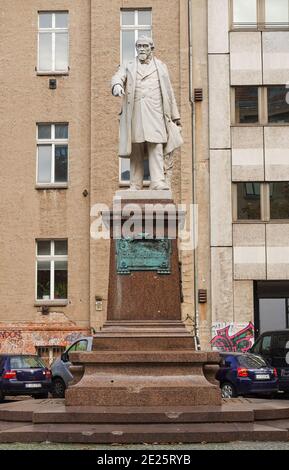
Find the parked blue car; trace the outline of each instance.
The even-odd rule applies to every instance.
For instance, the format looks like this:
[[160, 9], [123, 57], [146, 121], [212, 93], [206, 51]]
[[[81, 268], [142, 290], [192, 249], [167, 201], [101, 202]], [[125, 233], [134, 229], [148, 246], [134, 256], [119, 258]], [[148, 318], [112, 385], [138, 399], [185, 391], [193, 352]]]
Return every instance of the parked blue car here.
[[25, 395], [33, 396], [35, 398], [47, 398], [51, 388], [51, 371], [47, 368], [39, 357], [34, 355], [20, 355], [0, 354], [0, 401], [3, 401], [6, 395], [10, 396]]
[[220, 353], [221, 359], [220, 368], [216, 375], [216, 378], [220, 383], [222, 398], [232, 398], [241, 395], [263, 394], [273, 395], [277, 393], [279, 389], [278, 377], [276, 369], [269, 366], [264, 359], [257, 355], [246, 353]]

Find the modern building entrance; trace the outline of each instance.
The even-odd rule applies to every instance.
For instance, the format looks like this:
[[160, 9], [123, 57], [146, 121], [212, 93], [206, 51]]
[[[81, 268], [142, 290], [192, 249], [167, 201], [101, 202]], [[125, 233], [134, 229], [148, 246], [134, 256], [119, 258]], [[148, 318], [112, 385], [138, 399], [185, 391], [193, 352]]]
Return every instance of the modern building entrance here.
[[255, 320], [255, 332], [256, 338], [265, 331], [289, 328], [289, 281], [256, 281], [254, 284]]

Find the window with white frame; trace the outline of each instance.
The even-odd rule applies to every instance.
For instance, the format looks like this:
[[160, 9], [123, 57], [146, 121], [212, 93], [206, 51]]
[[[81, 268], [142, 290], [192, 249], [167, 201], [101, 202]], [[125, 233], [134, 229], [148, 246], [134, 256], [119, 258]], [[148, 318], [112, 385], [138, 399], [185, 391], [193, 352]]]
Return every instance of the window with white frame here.
[[121, 12], [121, 62], [133, 59], [136, 55], [135, 43], [140, 36], [152, 36], [152, 13], [151, 9], [139, 9], [135, 10], [129, 9], [122, 9]]
[[37, 240], [36, 247], [36, 261], [37, 265], [36, 274], [37, 277], [36, 282], [36, 300], [67, 300], [68, 280], [68, 244], [67, 240]]
[[[152, 37], [152, 9], [139, 9], [135, 10], [131, 9], [123, 9], [121, 12], [121, 62], [125, 62], [136, 57], [135, 43], [140, 36], [147, 36]], [[120, 183], [129, 184], [130, 178], [130, 159], [120, 159]], [[147, 159], [144, 162], [144, 181], [147, 182], [150, 180], [149, 168]]]
[[38, 72], [51, 72], [66, 73], [68, 70], [68, 44], [69, 40], [68, 27], [68, 12], [39, 12], [38, 17]]
[[261, 30], [268, 29], [289, 29], [289, 0], [231, 0], [232, 20], [232, 25], [234, 29], [257, 29]]
[[41, 185], [60, 184], [67, 183], [68, 179], [68, 123], [50, 124], [39, 124], [37, 126], [37, 183]]

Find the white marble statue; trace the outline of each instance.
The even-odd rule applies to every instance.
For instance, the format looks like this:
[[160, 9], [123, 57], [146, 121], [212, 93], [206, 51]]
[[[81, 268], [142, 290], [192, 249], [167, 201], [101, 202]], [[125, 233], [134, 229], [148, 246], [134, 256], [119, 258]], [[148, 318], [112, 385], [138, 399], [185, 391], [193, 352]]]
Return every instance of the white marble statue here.
[[166, 65], [153, 56], [154, 44], [151, 38], [141, 37], [136, 41], [137, 58], [121, 65], [112, 79], [112, 95], [122, 97], [123, 101], [122, 110], [120, 118], [120, 130], [119, 153], [120, 157], [130, 158], [130, 170], [131, 174], [130, 185], [131, 190], [142, 190], [144, 173], [143, 159], [148, 157], [151, 180], [150, 189], [157, 190], [165, 190], [170, 189], [173, 161], [172, 156], [174, 150], [182, 145], [181, 127], [180, 118], [174, 94]]

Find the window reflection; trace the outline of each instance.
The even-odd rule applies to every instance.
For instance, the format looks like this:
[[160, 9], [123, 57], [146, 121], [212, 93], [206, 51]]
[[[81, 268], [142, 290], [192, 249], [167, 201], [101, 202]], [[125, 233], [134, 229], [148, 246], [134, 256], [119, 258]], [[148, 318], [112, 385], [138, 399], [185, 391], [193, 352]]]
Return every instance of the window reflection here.
[[234, 26], [241, 27], [255, 26], [257, 22], [257, 5], [256, 0], [233, 0], [233, 18]]
[[250, 86], [246, 86], [242, 87], [235, 87], [235, 117], [236, 123], [259, 123], [258, 102], [258, 87]]
[[289, 123], [289, 105], [287, 101], [287, 95], [289, 90], [284, 86], [269, 86], [268, 89], [268, 121], [271, 123]]
[[270, 184], [270, 219], [289, 219], [289, 182], [275, 182]]
[[67, 145], [62, 145], [64, 146], [55, 146], [55, 179], [54, 177], [55, 182], [67, 182], [68, 178], [68, 149]]
[[261, 214], [260, 191], [260, 183], [237, 183], [237, 211], [239, 220], [257, 220], [261, 219]]
[[275, 26], [279, 25], [280, 26], [285, 25], [283, 24], [287, 25], [289, 20], [288, 5], [288, 0], [265, 0], [265, 19], [266, 23]]
[[57, 299], [67, 299], [67, 286], [68, 282], [67, 271], [67, 261], [55, 261], [54, 280], [54, 298]]

